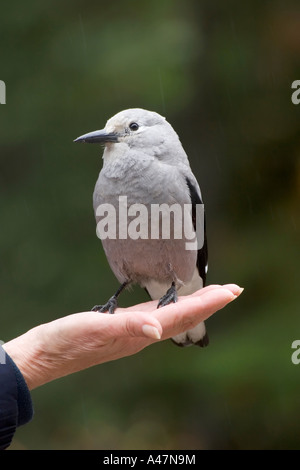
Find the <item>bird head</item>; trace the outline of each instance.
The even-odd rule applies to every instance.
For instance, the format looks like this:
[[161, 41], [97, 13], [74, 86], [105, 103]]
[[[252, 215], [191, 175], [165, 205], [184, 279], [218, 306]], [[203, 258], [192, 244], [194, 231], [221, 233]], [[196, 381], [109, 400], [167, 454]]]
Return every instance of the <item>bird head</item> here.
[[74, 140], [74, 142], [92, 143], [96, 143], [108, 146], [122, 143], [131, 148], [142, 148], [145, 153], [147, 150], [152, 154], [156, 152], [158, 147], [178, 145], [179, 141], [178, 137], [171, 125], [167, 122], [165, 118], [155, 112], [137, 108], [133, 109], [128, 109], [120, 112], [108, 120], [104, 129], [90, 132], [81, 136]]

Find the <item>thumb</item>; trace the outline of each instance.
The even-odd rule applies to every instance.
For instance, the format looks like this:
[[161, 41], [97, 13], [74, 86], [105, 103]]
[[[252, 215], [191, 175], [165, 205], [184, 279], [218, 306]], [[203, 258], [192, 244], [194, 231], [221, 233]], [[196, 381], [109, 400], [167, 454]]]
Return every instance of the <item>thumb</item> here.
[[144, 337], [156, 340], [160, 340], [162, 333], [162, 327], [159, 321], [151, 315], [147, 314], [126, 313], [122, 313], [120, 316], [120, 321], [119, 330], [117, 333], [118, 336]]

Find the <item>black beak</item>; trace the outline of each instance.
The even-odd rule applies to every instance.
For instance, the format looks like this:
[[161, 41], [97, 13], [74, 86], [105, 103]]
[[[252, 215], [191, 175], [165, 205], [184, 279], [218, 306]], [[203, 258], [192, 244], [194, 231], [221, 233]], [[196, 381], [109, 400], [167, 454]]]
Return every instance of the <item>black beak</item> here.
[[83, 135], [75, 139], [74, 142], [91, 143], [97, 143], [104, 144], [108, 142], [118, 142], [118, 135], [114, 133], [108, 133], [104, 130], [98, 130]]

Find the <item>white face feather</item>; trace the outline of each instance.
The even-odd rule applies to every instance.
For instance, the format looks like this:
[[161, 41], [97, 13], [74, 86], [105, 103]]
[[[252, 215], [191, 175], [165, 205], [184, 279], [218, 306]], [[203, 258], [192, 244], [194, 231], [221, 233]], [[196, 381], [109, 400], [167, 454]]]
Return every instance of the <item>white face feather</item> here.
[[140, 151], [149, 156], [157, 157], [158, 160], [171, 164], [175, 161], [187, 164], [188, 160], [178, 136], [170, 124], [158, 113], [137, 108], [121, 111], [106, 122], [105, 131], [109, 133], [116, 133], [118, 136], [118, 143], [108, 144], [110, 157], [114, 151], [121, 157], [126, 151], [126, 147], [132, 150]]
[[110, 132], [117, 133], [119, 142], [127, 143], [131, 146], [140, 146], [141, 142], [145, 145], [149, 142], [155, 142], [160, 135], [165, 134], [166, 129], [169, 125], [164, 118], [157, 113], [140, 109], [128, 109], [130, 110], [121, 111], [110, 119], [108, 121], [106, 125], [105, 130], [110, 133]]

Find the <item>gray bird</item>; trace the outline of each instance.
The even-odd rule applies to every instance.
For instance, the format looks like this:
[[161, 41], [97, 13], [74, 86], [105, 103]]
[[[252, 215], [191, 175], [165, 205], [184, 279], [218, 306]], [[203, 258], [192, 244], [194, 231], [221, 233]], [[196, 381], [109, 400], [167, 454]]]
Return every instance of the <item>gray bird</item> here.
[[[187, 156], [175, 131], [165, 118], [155, 112], [139, 109], [129, 109], [120, 112], [108, 120], [104, 129], [88, 133], [77, 138], [74, 142], [98, 143], [104, 145], [103, 166], [98, 178], [93, 195], [93, 202], [97, 224], [104, 218], [99, 213], [99, 209], [112, 207], [116, 216], [116, 228], [112, 237], [102, 237], [102, 244], [111, 268], [121, 285], [115, 294], [103, 305], [96, 305], [92, 310], [102, 312], [114, 313], [120, 293], [129, 285], [136, 283], [145, 288], [153, 300], [159, 300], [158, 308], [177, 301], [177, 295], [188, 295], [203, 287], [205, 283], [207, 268], [207, 246], [204, 217], [200, 229], [203, 242], [194, 249], [186, 249], [187, 236], [177, 237], [175, 233], [175, 216], [171, 211], [170, 224], [170, 236], [166, 239], [162, 234], [163, 215], [160, 214], [159, 229], [155, 236], [151, 236], [150, 229], [139, 237], [124, 236], [124, 228], [129, 230], [129, 225], [133, 219], [132, 213], [124, 220], [120, 214], [120, 201], [126, 201], [126, 208], [141, 203], [148, 214], [145, 222], [153, 222], [152, 208], [161, 204], [191, 207], [187, 222], [196, 232], [196, 205], [202, 205], [201, 192], [196, 179], [191, 170]], [[209, 343], [204, 322], [172, 339], [178, 346], [187, 346], [193, 344], [203, 347]]]

